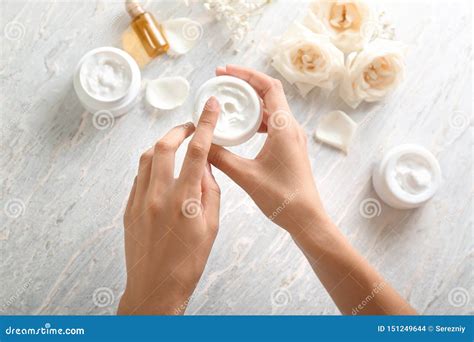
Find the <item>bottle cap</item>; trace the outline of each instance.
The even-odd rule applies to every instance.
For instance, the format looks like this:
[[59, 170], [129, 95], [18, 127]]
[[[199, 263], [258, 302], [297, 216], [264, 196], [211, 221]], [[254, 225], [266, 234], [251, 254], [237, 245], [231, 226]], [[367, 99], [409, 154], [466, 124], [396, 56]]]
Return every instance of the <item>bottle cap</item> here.
[[145, 11], [141, 5], [135, 0], [126, 0], [126, 9], [129, 15], [133, 18], [134, 18], [140, 15], [141, 14], [145, 13]]

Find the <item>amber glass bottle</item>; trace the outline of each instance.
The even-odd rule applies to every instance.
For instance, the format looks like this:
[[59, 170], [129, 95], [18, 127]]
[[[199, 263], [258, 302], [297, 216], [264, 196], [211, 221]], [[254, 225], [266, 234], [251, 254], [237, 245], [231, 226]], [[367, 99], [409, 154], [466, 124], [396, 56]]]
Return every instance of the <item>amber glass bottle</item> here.
[[161, 30], [160, 26], [151, 13], [145, 11], [139, 3], [135, 0], [126, 0], [126, 9], [132, 19], [131, 26], [140, 40], [148, 55], [153, 58], [168, 51], [169, 46], [167, 41]]

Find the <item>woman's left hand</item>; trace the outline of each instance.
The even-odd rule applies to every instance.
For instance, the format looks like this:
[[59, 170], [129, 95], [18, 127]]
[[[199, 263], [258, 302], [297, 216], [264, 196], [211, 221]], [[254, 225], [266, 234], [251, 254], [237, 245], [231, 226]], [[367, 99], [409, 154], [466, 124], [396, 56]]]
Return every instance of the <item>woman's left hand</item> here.
[[[218, 230], [219, 220], [220, 190], [212, 174], [207, 159], [219, 112], [219, 103], [212, 96], [207, 102], [196, 129], [191, 123], [175, 127], [170, 131], [150, 149], [141, 156], [138, 173], [132, 188], [124, 217], [127, 276], [127, 286], [119, 304], [118, 314], [182, 314], [203, 272]], [[179, 178], [174, 178], [175, 153], [184, 140], [195, 131], [194, 136], [190, 142]]]

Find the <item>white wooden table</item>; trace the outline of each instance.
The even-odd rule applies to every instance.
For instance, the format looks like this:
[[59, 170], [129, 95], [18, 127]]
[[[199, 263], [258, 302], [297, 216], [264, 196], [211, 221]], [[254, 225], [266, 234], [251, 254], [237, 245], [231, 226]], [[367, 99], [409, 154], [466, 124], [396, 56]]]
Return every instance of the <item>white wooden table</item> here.
[[[120, 35], [130, 22], [120, 1], [19, 1], [1, 1], [1, 51], [0, 74], [1, 146], [0, 307], [3, 314], [114, 314], [125, 280], [122, 215], [130, 187], [136, 172], [139, 155], [171, 127], [190, 119], [191, 98], [179, 109], [168, 112], [153, 111], [142, 100], [137, 108], [105, 129], [99, 131], [92, 123], [92, 116], [82, 109], [72, 87], [72, 73], [79, 58], [90, 49], [106, 45], [120, 46]], [[472, 9], [468, 1], [424, 1], [385, 2], [382, 6], [392, 18], [398, 38], [409, 45], [407, 78], [395, 94], [382, 103], [361, 106], [352, 111], [335, 96], [328, 97], [315, 91], [303, 100], [291, 85], [283, 82], [294, 114], [310, 136], [320, 116], [334, 109], [346, 110], [360, 125], [348, 156], [309, 139], [309, 155], [322, 198], [330, 214], [357, 249], [423, 314], [472, 314], [473, 279], [472, 154]], [[217, 170], [216, 177], [222, 189], [222, 206], [220, 231], [205, 272], [186, 314], [338, 314], [337, 309], [290, 237], [261, 214], [245, 193]], [[203, 24], [204, 32], [199, 45], [187, 55], [177, 59], [162, 57], [143, 70], [143, 79], [150, 79], [165, 75], [186, 76], [194, 89], [211, 77], [216, 66], [231, 63], [243, 64], [279, 77], [269, 64], [268, 50], [273, 38], [282, 33], [291, 22], [304, 14], [308, 3], [279, 0], [269, 5], [261, 15], [253, 19], [254, 28], [237, 50], [228, 45], [227, 31], [197, 3], [186, 6], [180, 1], [149, 2], [148, 7], [159, 20], [187, 15]], [[433, 200], [419, 210], [397, 211], [382, 204], [373, 219], [361, 214], [361, 203], [370, 198], [377, 199], [370, 182], [372, 166], [389, 147], [406, 142], [420, 143], [431, 150], [439, 160], [443, 171], [443, 184]], [[260, 135], [233, 150], [245, 156], [254, 156], [266, 137]], [[183, 159], [184, 147], [177, 158]]]

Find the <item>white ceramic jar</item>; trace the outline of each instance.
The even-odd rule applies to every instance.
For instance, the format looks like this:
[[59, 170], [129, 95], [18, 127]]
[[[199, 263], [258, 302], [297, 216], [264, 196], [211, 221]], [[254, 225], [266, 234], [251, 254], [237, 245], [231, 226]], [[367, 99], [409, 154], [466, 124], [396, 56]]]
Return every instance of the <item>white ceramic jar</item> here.
[[195, 100], [193, 120], [196, 125], [207, 100], [212, 96], [216, 97], [220, 106], [220, 113], [216, 127], [214, 132], [213, 143], [224, 146], [232, 146], [242, 144], [251, 138], [258, 130], [262, 121], [263, 114], [259, 96], [253, 88], [246, 82], [238, 78], [230, 76], [219, 76], [206, 81], [198, 90]]
[[379, 164], [374, 168], [372, 180], [374, 188], [380, 198], [387, 204], [392, 207], [399, 209], [408, 209], [418, 207], [422, 205], [432, 198], [439, 187], [441, 182], [441, 172], [439, 164], [437, 160], [432, 153], [422, 146], [411, 144], [406, 144], [397, 146], [389, 150], [384, 156]]
[[131, 110], [139, 94], [141, 85], [141, 75], [139, 67], [133, 58], [127, 53], [120, 49], [112, 47], [101, 47], [92, 50], [85, 54], [79, 62], [76, 68], [73, 81], [75, 90], [78, 97], [85, 109], [92, 113], [103, 111], [109, 112], [116, 117], [124, 114]]

